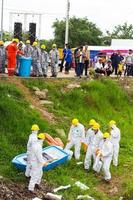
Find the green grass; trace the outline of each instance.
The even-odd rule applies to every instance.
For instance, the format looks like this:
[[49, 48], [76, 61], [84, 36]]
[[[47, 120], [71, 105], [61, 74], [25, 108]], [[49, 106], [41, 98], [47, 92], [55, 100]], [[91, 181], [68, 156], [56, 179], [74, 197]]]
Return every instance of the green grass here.
[[[68, 132], [71, 121], [75, 117], [88, 128], [88, 123], [91, 118], [95, 119], [100, 123], [102, 132], [108, 130], [108, 123], [112, 118], [116, 121], [121, 130], [122, 135], [120, 152], [119, 165], [118, 170], [111, 166], [112, 177], [118, 180], [119, 184], [117, 185], [121, 193], [111, 196], [106, 193], [109, 187], [105, 186], [105, 191], [99, 189], [102, 184], [101, 177], [96, 178], [91, 171], [88, 175], [84, 170], [82, 166], [77, 166], [75, 160], [73, 159], [69, 162], [50, 171], [44, 173], [44, 177], [48, 182], [57, 186], [70, 184], [73, 186], [66, 191], [60, 192], [66, 200], [72, 200], [76, 199], [77, 195], [84, 194], [88, 194], [98, 200], [110, 200], [108, 199], [117, 200], [120, 196], [125, 195], [125, 199], [133, 200], [133, 178], [132, 174], [133, 168], [133, 139], [132, 135], [133, 119], [133, 114], [132, 110], [133, 104], [133, 99], [125, 93], [115, 81], [103, 79], [92, 81], [80, 81], [81, 88], [76, 88], [71, 90], [67, 88], [68, 84], [75, 82], [74, 80], [63, 79], [57, 80], [29, 79], [31, 80], [22, 80], [23, 84], [29, 88], [32, 92], [34, 86], [39, 87], [41, 89], [47, 88], [49, 90], [48, 95], [48, 100], [54, 101], [54, 105], [48, 105], [47, 109], [54, 114], [56, 118], [56, 122], [54, 125], [47, 121], [42, 119], [37, 111], [30, 108], [30, 103], [26, 102], [22, 93], [13, 85], [3, 82], [0, 85], [0, 131], [1, 136], [0, 145], [1, 154], [0, 161], [0, 175], [15, 181], [25, 181], [24, 174], [14, 168], [11, 163], [13, 157], [18, 154], [26, 151], [26, 147], [28, 136], [30, 133], [31, 124], [37, 123], [40, 127], [42, 131], [46, 131], [55, 136], [56, 135], [55, 128], [63, 128], [67, 134]], [[75, 186], [74, 183], [79, 180], [91, 188], [87, 191], [82, 191]], [[83, 150], [81, 160], [84, 161], [84, 153]]]

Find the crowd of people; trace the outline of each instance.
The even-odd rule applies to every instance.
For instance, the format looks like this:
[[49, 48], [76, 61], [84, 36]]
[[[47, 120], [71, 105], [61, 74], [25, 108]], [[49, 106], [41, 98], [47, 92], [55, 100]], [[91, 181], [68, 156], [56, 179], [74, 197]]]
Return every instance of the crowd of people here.
[[[121, 137], [120, 129], [116, 126], [116, 122], [112, 119], [109, 123], [109, 132], [102, 133], [100, 129], [100, 124], [93, 119], [89, 120], [89, 128], [86, 132], [84, 125], [80, 123], [78, 119], [74, 118], [72, 122], [68, 135], [68, 140], [64, 150], [69, 154], [70, 151], [70, 159], [73, 155], [78, 162], [80, 158], [81, 145], [84, 144], [85, 154], [86, 152], [84, 163], [84, 169], [89, 172], [92, 164], [93, 168], [94, 174], [98, 174], [102, 170], [104, 174], [104, 181], [109, 184], [111, 180], [111, 176], [110, 167], [112, 160], [115, 167], [118, 167], [119, 145]], [[47, 138], [45, 133], [39, 133], [39, 126], [35, 123], [31, 128], [31, 133], [27, 145], [27, 163], [26, 170], [25, 174], [27, 178], [30, 178], [28, 189], [31, 193], [35, 191], [33, 190], [40, 187], [41, 180], [43, 173], [43, 166], [48, 166], [48, 161], [45, 163], [42, 154], [43, 141]], [[72, 147], [74, 147], [74, 154], [71, 150]]]
[[32, 60], [32, 65], [31, 76], [36, 77], [47, 77], [49, 61], [50, 61], [51, 71], [51, 77], [57, 77], [59, 58], [59, 52], [58, 52], [56, 44], [54, 44], [53, 43], [52, 48], [49, 53], [46, 51], [46, 47], [43, 43], [40, 47], [38, 43], [39, 42], [34, 41], [32, 45], [30, 44], [30, 40], [27, 40], [25, 44], [23, 42], [19, 42], [19, 40], [15, 38], [12, 41], [7, 47], [4, 47], [4, 42], [2, 41], [0, 41], [0, 71], [1, 73], [5, 73], [6, 65], [7, 64], [8, 75], [11, 76], [15, 75], [19, 75], [20, 60], [19, 58], [24, 56], [26, 58], [31, 58]]
[[[59, 52], [56, 44], [53, 44], [50, 51], [48, 52], [45, 44], [40, 45], [35, 41], [31, 46], [30, 40], [28, 40], [24, 43], [15, 38], [14, 38], [10, 44], [5, 47], [3, 41], [0, 41], [0, 73], [5, 73], [5, 69], [7, 71], [9, 76], [19, 75], [20, 57], [31, 58], [32, 60], [32, 64], [30, 76], [37, 77], [48, 77], [48, 68], [50, 65], [51, 71], [51, 77], [57, 77], [58, 73], [64, 70], [65, 74], [69, 74], [70, 68], [74, 68], [75, 72], [75, 76], [81, 78], [83, 75], [89, 78], [89, 74], [92, 69], [94, 73], [101, 74], [106, 76], [110, 76], [111, 74], [118, 75], [122, 75], [133, 76], [133, 54], [131, 48], [126, 55], [122, 55], [120, 51], [114, 51], [110, 56], [99, 54], [93, 59], [91, 59], [90, 52], [88, 45], [82, 46], [75, 48], [71, 49], [70, 44], [65, 44], [63, 51], [63, 57], [64, 58], [60, 59]], [[60, 62], [61, 59], [61, 64]]]

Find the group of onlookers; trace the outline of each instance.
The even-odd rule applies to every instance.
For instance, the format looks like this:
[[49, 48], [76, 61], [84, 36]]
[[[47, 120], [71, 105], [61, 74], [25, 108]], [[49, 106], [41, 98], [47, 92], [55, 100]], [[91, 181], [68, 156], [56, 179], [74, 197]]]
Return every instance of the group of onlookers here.
[[121, 77], [122, 73], [125, 77], [125, 75], [129, 76], [133, 76], [133, 54], [131, 48], [126, 55], [122, 55], [120, 51], [117, 52], [115, 51], [106, 59], [101, 56], [100, 55], [94, 65], [95, 72], [98, 73], [103, 74], [108, 76], [114, 73], [116, 75], [120, 75]]
[[[131, 48], [128, 52], [128, 54], [124, 55], [121, 54], [120, 51], [115, 51], [109, 56], [98, 54], [93, 61], [90, 57], [90, 50], [88, 49], [88, 45], [78, 47], [73, 50], [71, 49], [69, 44], [65, 44], [65, 48], [63, 50], [63, 57], [59, 65], [60, 58], [59, 57], [59, 52], [56, 44], [53, 44], [50, 52], [47, 52], [45, 44], [40, 45], [35, 41], [31, 46], [30, 40], [28, 40], [24, 43], [19, 41], [18, 39], [14, 38], [10, 44], [5, 47], [3, 41], [0, 41], [0, 73], [5, 73], [6, 68], [9, 76], [19, 75], [20, 57], [30, 58], [32, 59], [31, 76], [40, 77], [48, 77], [48, 67], [50, 64], [51, 70], [51, 77], [57, 77], [60, 65], [60, 72], [62, 72], [64, 67], [65, 74], [69, 74], [71, 67], [74, 67], [76, 76], [81, 78], [83, 74], [84, 75], [89, 78], [89, 72], [91, 68], [96, 73], [105, 75], [110, 76], [111, 74], [133, 76], [133, 54]], [[5, 67], [7, 64], [7, 68]]]

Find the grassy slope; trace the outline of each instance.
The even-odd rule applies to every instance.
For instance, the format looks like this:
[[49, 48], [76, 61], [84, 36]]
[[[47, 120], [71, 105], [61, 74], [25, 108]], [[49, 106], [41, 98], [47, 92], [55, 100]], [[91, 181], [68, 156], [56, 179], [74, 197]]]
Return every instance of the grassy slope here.
[[[133, 199], [133, 179], [132, 175], [133, 165], [133, 139], [132, 135], [133, 119], [133, 115], [132, 108], [133, 104], [131, 100], [117, 85], [117, 84], [110, 80], [93, 81], [89, 82], [83, 81], [81, 83], [82, 88], [70, 90], [65, 87], [72, 81], [68, 80], [49, 80], [45, 81], [40, 79], [23, 81], [26, 86], [32, 89], [33, 86], [37, 86], [41, 89], [45, 88], [49, 88], [48, 99], [54, 101], [54, 106], [49, 105], [48, 107], [49, 111], [53, 112], [57, 119], [57, 123], [53, 125], [44, 120], [41, 120], [38, 113], [34, 110], [30, 109], [29, 104], [24, 99], [20, 91], [7, 83], [0, 83], [0, 121], [1, 119], [0, 128], [1, 139], [0, 142], [0, 149], [2, 153], [0, 160], [0, 174], [13, 180], [18, 181], [22, 180], [25, 181], [23, 174], [19, 177], [20, 172], [13, 168], [10, 162], [13, 157], [19, 153], [24, 152], [26, 148], [26, 144], [30, 128], [33, 123], [38, 123], [42, 130], [46, 130], [53, 135], [56, 135], [54, 128], [63, 128], [67, 133], [69, 129], [71, 119], [77, 117], [87, 128], [89, 119], [94, 118], [101, 124], [101, 129], [104, 133], [108, 128], [108, 123], [110, 119], [116, 120], [122, 132], [121, 148], [120, 155], [120, 165], [117, 170], [111, 167], [114, 185], [118, 186], [119, 194], [111, 197], [114, 200], [125, 194], [126, 198]], [[96, 178], [91, 172], [87, 174], [83, 169], [83, 166], [77, 166], [74, 159], [66, 164], [48, 172], [44, 176], [50, 183], [54, 183], [56, 186], [69, 184], [73, 184], [78, 180], [86, 184], [90, 187], [90, 190], [85, 192], [81, 191], [75, 186], [62, 193], [66, 200], [75, 200], [78, 194], [88, 194], [94, 197], [98, 200], [109, 200], [111, 195], [107, 194], [110, 186], [107, 186], [101, 182], [101, 177]], [[82, 151], [82, 161], [84, 158], [84, 154]]]

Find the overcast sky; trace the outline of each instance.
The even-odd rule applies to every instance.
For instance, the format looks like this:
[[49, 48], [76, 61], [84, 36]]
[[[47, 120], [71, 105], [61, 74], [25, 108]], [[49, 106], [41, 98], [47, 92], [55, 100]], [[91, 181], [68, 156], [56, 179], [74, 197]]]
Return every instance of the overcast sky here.
[[[133, 23], [133, 0], [128, 0], [124, 1], [120, 0], [70, 0], [70, 17], [74, 16], [79, 17], [86, 17], [91, 21], [97, 24], [97, 25], [104, 33], [106, 29], [111, 31], [115, 25], [122, 24], [125, 22], [129, 23]], [[19, 21], [23, 23], [23, 17], [21, 16], [13, 15], [13, 19], [9, 21], [9, 12], [15, 11], [18, 12], [26, 11], [33, 12], [38, 12], [43, 13], [41, 27], [41, 38], [48, 39], [53, 38], [53, 31], [52, 27], [51, 27], [56, 18], [60, 20], [66, 17], [66, 4], [67, 0], [4, 0], [4, 28], [5, 30], [9, 30], [9, 23], [13, 30], [13, 23]], [[31, 22], [36, 22], [38, 25], [38, 18], [34, 16], [29, 16], [27, 20], [27, 30], [28, 28], [28, 24]], [[37, 25], [37, 31], [39, 27]], [[2, 0], [0, 0], [1, 3]]]

